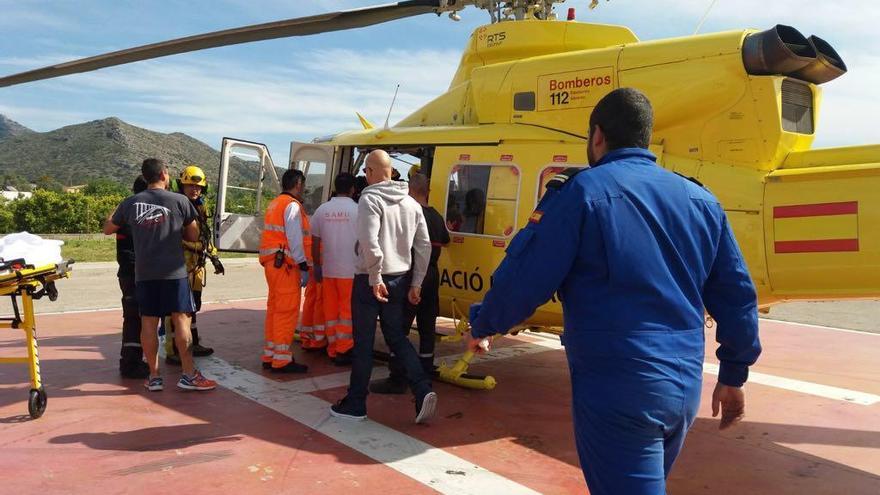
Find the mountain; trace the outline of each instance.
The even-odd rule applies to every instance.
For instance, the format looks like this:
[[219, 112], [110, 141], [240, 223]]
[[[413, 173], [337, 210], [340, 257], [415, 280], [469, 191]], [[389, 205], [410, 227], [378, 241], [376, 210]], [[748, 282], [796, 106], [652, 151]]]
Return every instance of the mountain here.
[[16, 122], [1, 114], [0, 115], [0, 141], [10, 137], [21, 136], [34, 133], [34, 131]]
[[[165, 134], [134, 126], [114, 117], [64, 127], [47, 133], [24, 132], [0, 141], [0, 175], [16, 175], [32, 182], [47, 176], [67, 186], [83, 184], [94, 178], [108, 178], [129, 186], [140, 172], [140, 165], [145, 158], [156, 157], [163, 159], [171, 166], [173, 176], [186, 165], [197, 164], [204, 169], [210, 183], [215, 184], [219, 173], [220, 153], [206, 144], [182, 133]], [[233, 180], [240, 179], [240, 173], [233, 173]]]

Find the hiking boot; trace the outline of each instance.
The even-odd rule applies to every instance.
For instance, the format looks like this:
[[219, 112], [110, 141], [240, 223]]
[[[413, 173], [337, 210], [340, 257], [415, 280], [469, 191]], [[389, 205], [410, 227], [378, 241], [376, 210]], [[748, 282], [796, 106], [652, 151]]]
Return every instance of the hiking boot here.
[[206, 347], [199, 344], [194, 344], [192, 347], [193, 356], [198, 357], [204, 357], [212, 355], [214, 352], [213, 348]]
[[391, 377], [370, 383], [369, 390], [371, 393], [380, 394], [389, 394], [398, 395], [406, 393], [407, 389], [407, 384], [404, 382]]
[[177, 384], [177, 387], [184, 390], [203, 391], [213, 390], [216, 386], [216, 382], [206, 378], [196, 369], [191, 377], [183, 374]]
[[435, 392], [431, 391], [426, 394], [419, 399], [416, 400], [416, 413], [415, 424], [423, 424], [433, 419], [437, 412], [438, 397]]
[[163, 381], [162, 377], [151, 377], [144, 383], [144, 387], [148, 390], [154, 392], [163, 390]]
[[330, 406], [330, 415], [337, 418], [360, 421], [367, 419], [365, 406], [357, 407], [353, 405], [351, 399], [350, 401], [347, 396], [340, 400], [334, 405]]
[[177, 354], [173, 354], [171, 355], [167, 355], [165, 359], [165, 363], [168, 365], [179, 366], [182, 364], [180, 358]]
[[274, 373], [305, 373], [308, 371], [308, 367], [309, 366], [293, 362], [291, 362], [286, 365], [282, 367], [271, 367], [271, 371]]
[[136, 361], [120, 359], [119, 371], [121, 376], [125, 378], [138, 379], [144, 379], [149, 377], [150, 372], [147, 363], [141, 360]]
[[333, 363], [337, 366], [350, 366], [352, 363], [352, 353], [350, 350], [349, 352], [337, 354], [336, 356], [332, 358]]

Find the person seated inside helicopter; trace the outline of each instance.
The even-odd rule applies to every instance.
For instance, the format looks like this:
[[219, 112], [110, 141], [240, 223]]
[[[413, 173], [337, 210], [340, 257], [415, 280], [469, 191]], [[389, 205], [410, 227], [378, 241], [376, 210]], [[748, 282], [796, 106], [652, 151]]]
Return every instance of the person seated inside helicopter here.
[[448, 205], [446, 216], [446, 225], [448, 230], [452, 232], [460, 232], [463, 221], [462, 215], [454, 198], [451, 194], [447, 203]]
[[368, 186], [366, 178], [363, 174], [359, 176], [355, 177], [355, 189], [352, 198], [355, 202], [358, 202], [362, 191]]
[[482, 234], [484, 226], [484, 216], [486, 204], [486, 195], [481, 189], [475, 188], [469, 190], [465, 196], [465, 203], [462, 222], [459, 231], [465, 233]]

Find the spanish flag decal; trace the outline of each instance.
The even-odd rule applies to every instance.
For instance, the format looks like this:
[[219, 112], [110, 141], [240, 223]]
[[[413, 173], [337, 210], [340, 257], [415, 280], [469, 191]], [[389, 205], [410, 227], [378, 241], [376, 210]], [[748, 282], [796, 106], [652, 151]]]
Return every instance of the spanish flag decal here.
[[532, 214], [529, 219], [529, 222], [538, 224], [542, 218], [543, 214], [543, 212], [539, 210], [535, 210]]
[[842, 202], [777, 206], [773, 208], [774, 230], [774, 250], [776, 254], [800, 253], [859, 252], [858, 215], [858, 202]]

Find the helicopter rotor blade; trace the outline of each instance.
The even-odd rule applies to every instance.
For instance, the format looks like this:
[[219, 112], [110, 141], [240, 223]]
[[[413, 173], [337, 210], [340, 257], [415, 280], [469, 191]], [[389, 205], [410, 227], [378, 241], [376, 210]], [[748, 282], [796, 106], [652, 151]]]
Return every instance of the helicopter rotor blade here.
[[122, 50], [53, 65], [0, 78], [0, 87], [4, 87], [79, 73], [140, 61], [205, 49], [258, 41], [298, 36], [304, 36], [335, 31], [359, 28], [427, 13], [439, 13], [455, 3], [441, 0], [410, 0], [396, 3], [291, 19], [241, 27], [185, 37]]

